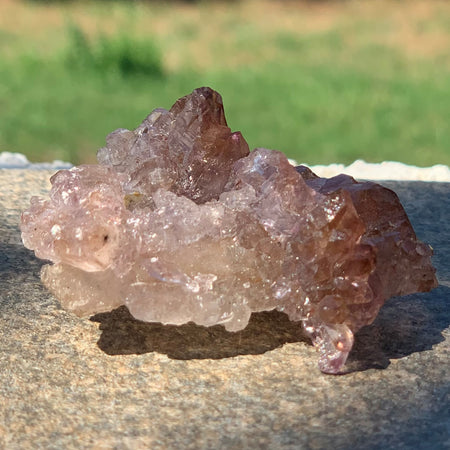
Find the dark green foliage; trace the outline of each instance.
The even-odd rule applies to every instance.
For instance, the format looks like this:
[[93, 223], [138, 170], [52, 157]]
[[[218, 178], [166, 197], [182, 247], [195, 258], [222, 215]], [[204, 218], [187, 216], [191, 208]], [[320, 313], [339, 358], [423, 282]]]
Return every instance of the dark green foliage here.
[[72, 69], [91, 70], [103, 75], [117, 74], [123, 76], [144, 75], [150, 77], [159, 78], [164, 75], [162, 60], [158, 50], [155, 45], [151, 40], [138, 39], [126, 34], [121, 34], [111, 37], [103, 35], [95, 40], [90, 41], [80, 28], [72, 23], [69, 28], [69, 43], [66, 56], [66, 60], [68, 67]]

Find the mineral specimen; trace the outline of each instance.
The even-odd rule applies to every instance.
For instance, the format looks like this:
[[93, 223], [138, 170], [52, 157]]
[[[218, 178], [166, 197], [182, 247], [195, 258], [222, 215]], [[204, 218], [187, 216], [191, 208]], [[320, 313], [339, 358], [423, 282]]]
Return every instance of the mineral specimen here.
[[294, 168], [281, 152], [259, 148], [251, 152], [241, 134], [231, 132], [227, 125], [220, 95], [209, 88], [201, 88], [176, 102], [170, 110], [155, 109], [134, 132], [120, 128], [107, 137], [107, 145], [98, 152], [99, 165], [84, 165], [57, 172], [51, 179], [52, 187], [49, 200], [32, 197], [30, 208], [23, 213], [21, 224], [23, 243], [40, 257], [54, 262], [42, 269], [42, 282], [59, 298], [63, 306], [81, 316], [108, 311], [125, 304], [136, 319], [171, 324], [181, 324], [191, 321], [204, 326], [223, 324], [228, 331], [236, 331], [245, 328], [252, 312], [277, 309], [286, 313], [294, 321], [299, 321], [319, 352], [319, 367], [323, 372], [336, 373], [342, 370], [358, 329], [372, 322], [386, 299], [392, 296], [430, 290], [437, 284], [430, 258], [432, 253], [430, 247], [418, 241], [407, 217], [395, 193], [374, 183], [359, 183], [345, 175], [328, 179], [318, 178], [306, 167]]

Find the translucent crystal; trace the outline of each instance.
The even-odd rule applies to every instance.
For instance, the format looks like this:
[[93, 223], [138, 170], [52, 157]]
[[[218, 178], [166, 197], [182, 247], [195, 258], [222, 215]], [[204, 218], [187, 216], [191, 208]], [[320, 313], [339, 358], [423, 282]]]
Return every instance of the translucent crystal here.
[[98, 152], [99, 165], [85, 165], [57, 172], [51, 179], [52, 189], [48, 200], [33, 198], [29, 209], [23, 213], [21, 224], [23, 243], [40, 257], [55, 264], [43, 267], [42, 280], [66, 308], [82, 316], [108, 311], [125, 304], [136, 319], [180, 325], [190, 321], [207, 326], [222, 324], [230, 331], [244, 329], [252, 312], [277, 309], [302, 324], [319, 352], [319, 367], [323, 372], [336, 373], [342, 370], [358, 329], [373, 321], [385, 300], [391, 296], [429, 290], [437, 284], [430, 258], [431, 248], [418, 241], [397, 196], [392, 191], [373, 183], [357, 183], [351, 178], [343, 175], [329, 179], [318, 178], [305, 167], [294, 168], [281, 152], [260, 148], [250, 152], [241, 134], [231, 132], [226, 123], [220, 95], [209, 88], [201, 88], [176, 102], [170, 110], [156, 109], [133, 131], [120, 129], [107, 136], [107, 145]]

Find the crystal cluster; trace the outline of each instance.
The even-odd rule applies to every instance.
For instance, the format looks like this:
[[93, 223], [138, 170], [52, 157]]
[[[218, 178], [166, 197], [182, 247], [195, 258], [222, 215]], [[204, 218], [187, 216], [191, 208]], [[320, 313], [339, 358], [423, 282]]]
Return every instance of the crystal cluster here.
[[177, 101], [170, 110], [155, 109], [134, 132], [120, 128], [107, 137], [107, 145], [98, 152], [98, 165], [84, 165], [57, 172], [51, 179], [50, 199], [32, 198], [30, 208], [23, 213], [21, 224], [23, 243], [39, 257], [54, 262], [42, 269], [42, 282], [58, 297], [64, 307], [81, 316], [108, 311], [125, 304], [135, 318], [143, 321], [181, 324], [191, 321], [204, 326], [223, 324], [228, 331], [242, 330], [246, 325], [252, 312], [276, 309], [284, 312], [294, 321], [300, 321], [319, 353], [319, 367], [323, 372], [336, 373], [341, 370], [352, 347], [354, 332], [373, 321], [385, 300], [391, 296], [430, 290], [437, 284], [430, 258], [431, 248], [418, 241], [398, 198], [392, 191], [370, 182], [359, 183], [344, 175], [328, 179], [318, 178], [306, 167], [293, 167], [281, 152], [260, 148], [250, 151], [242, 135], [227, 128], [221, 96], [209, 88], [201, 88]]

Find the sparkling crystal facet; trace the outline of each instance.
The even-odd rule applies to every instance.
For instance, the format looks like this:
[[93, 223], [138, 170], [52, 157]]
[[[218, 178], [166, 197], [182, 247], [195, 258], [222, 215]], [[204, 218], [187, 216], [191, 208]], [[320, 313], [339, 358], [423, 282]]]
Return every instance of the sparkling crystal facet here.
[[319, 367], [323, 372], [336, 373], [341, 370], [352, 347], [355, 331], [372, 322], [386, 299], [392, 296], [430, 290], [437, 284], [430, 258], [431, 248], [417, 240], [410, 223], [395, 193], [375, 183], [358, 183], [350, 177], [342, 175], [330, 179], [318, 178], [306, 167], [293, 167], [281, 152], [259, 148], [251, 152], [241, 134], [231, 132], [227, 125], [220, 95], [209, 88], [201, 88], [177, 101], [170, 110], [156, 109], [133, 131], [119, 129], [107, 136], [107, 146], [98, 151], [99, 165], [85, 165], [57, 172], [51, 179], [52, 189], [48, 200], [33, 198], [29, 209], [23, 213], [21, 224], [23, 243], [40, 257], [54, 263], [43, 268], [42, 280], [66, 308], [82, 316], [110, 310], [125, 304], [136, 319], [180, 325], [190, 321], [207, 326], [222, 324], [231, 332], [245, 328], [252, 312], [277, 309], [286, 313], [292, 320], [301, 322], [319, 352]]

